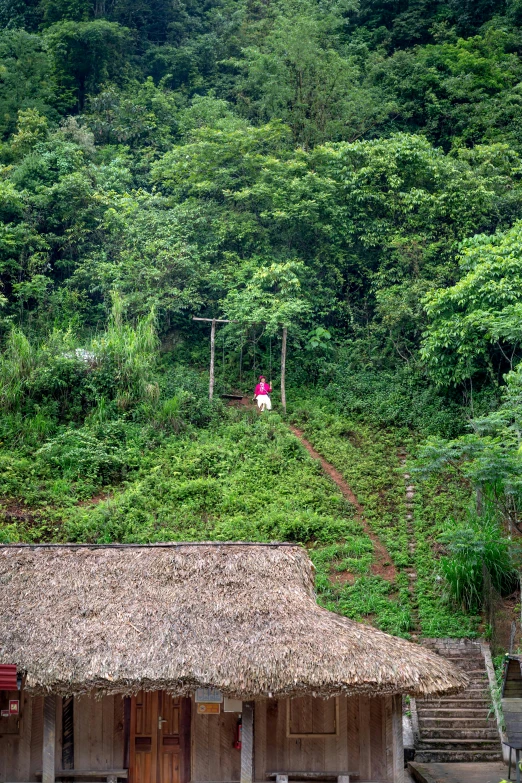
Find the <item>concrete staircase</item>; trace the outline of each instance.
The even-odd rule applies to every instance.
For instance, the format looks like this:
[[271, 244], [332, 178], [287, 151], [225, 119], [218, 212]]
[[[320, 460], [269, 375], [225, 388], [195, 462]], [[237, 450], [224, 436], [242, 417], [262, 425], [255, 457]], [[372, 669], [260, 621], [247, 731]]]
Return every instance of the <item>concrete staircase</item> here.
[[424, 762], [502, 761], [502, 749], [490, 693], [487, 671], [480, 643], [472, 640], [430, 639], [422, 641], [423, 645], [443, 656], [464, 669], [471, 680], [469, 687], [457, 695], [425, 700], [417, 699], [412, 706], [416, 748], [415, 761]]

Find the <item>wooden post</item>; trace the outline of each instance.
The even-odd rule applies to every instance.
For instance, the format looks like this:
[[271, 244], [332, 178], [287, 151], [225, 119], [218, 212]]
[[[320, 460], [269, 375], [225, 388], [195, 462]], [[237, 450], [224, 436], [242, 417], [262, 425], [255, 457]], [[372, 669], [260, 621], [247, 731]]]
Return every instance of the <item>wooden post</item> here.
[[209, 393], [209, 400], [212, 400], [213, 396], [214, 386], [215, 362], [215, 341], [216, 321], [212, 319], [211, 326], [211, 337], [210, 370]]
[[404, 783], [404, 754], [402, 728], [402, 695], [394, 695], [392, 698], [393, 710], [392, 714], [393, 752], [393, 783]]
[[281, 402], [284, 413], [286, 413], [286, 393], [285, 382], [286, 362], [287, 340], [287, 328], [288, 327], [284, 326], [282, 332], [281, 366]]
[[56, 733], [56, 698], [54, 694], [44, 696], [43, 719], [43, 744], [42, 767], [42, 783], [55, 783], [55, 755]]
[[210, 368], [209, 395], [209, 400], [212, 400], [214, 388], [215, 360], [215, 339], [216, 323], [224, 324], [229, 323], [238, 323], [234, 320], [202, 318], [200, 317], [193, 317], [192, 321], [205, 322], [211, 322], [211, 345]]
[[241, 758], [241, 772], [240, 779], [241, 783], [253, 783], [254, 775], [254, 702], [243, 702], [242, 715]]

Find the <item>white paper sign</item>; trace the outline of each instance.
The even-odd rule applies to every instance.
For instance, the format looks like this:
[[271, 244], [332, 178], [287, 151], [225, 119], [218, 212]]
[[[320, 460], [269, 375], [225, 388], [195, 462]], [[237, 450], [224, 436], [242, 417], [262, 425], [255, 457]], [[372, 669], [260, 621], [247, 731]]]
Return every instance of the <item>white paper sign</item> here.
[[242, 701], [230, 698], [225, 696], [224, 699], [223, 711], [227, 713], [231, 712], [242, 713]]

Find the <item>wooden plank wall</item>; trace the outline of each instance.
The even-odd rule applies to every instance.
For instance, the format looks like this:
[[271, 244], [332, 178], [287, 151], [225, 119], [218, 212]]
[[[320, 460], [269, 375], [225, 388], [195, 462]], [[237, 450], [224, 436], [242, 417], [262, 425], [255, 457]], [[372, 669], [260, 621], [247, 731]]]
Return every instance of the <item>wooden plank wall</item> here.
[[[287, 737], [287, 718], [288, 700], [274, 700], [256, 703], [255, 733], [256, 745], [255, 752], [256, 780], [263, 781], [267, 772], [314, 771], [346, 772], [358, 774], [362, 780], [391, 783], [403, 783], [402, 718], [402, 697], [378, 697], [356, 696], [339, 698], [339, 736], [320, 738], [297, 738]], [[325, 720], [329, 725], [331, 710], [325, 710]], [[325, 724], [325, 731], [331, 727]]]
[[30, 780], [31, 747], [31, 735], [33, 716], [33, 701], [28, 695], [24, 693], [21, 705], [21, 722], [19, 735], [6, 735], [0, 736], [0, 783], [13, 780]]
[[124, 701], [121, 696], [107, 696], [100, 699], [88, 696], [75, 699], [74, 708], [74, 767], [78, 769], [106, 769], [123, 767], [124, 745], [123, 717]]
[[[123, 722], [123, 697], [103, 697], [100, 701], [90, 697], [75, 700], [74, 711], [75, 755], [75, 768], [92, 769], [122, 768], [123, 764], [124, 741]], [[32, 698], [25, 693], [22, 705], [22, 722], [20, 736], [0, 736], [0, 783], [19, 781], [26, 783], [36, 780], [36, 772], [42, 769], [43, 726], [43, 697]], [[56, 696], [56, 736], [55, 767], [60, 770], [62, 763], [62, 699]]]
[[[255, 754], [255, 780], [264, 781], [267, 771], [312, 771], [351, 772], [359, 774], [361, 779], [379, 783], [403, 783], [402, 714], [402, 697], [372, 698], [365, 696], [339, 698], [339, 736], [320, 738], [287, 738], [287, 718], [288, 700], [272, 699], [255, 703], [254, 728]], [[237, 719], [237, 714], [198, 715], [194, 707], [192, 721], [192, 783], [229, 782], [240, 780], [240, 752], [233, 748]], [[320, 716], [324, 714], [324, 730], [331, 731], [332, 709], [319, 699], [312, 709], [312, 716], [309, 701], [302, 699], [300, 706], [304, 712], [301, 716], [292, 710], [293, 729], [306, 730], [312, 724], [314, 731], [320, 732]]]
[[218, 715], [197, 715], [196, 704], [192, 706], [192, 740], [191, 747], [192, 769], [192, 782], [205, 783], [209, 781], [226, 781], [230, 783], [240, 780], [241, 766], [241, 752], [233, 747], [236, 736], [237, 721], [239, 717], [237, 713], [222, 713]]
[[[255, 703], [255, 779], [263, 782], [266, 771], [345, 771], [358, 773], [362, 780], [391, 783], [403, 783], [402, 720], [401, 697], [370, 698], [365, 696], [339, 698], [339, 735], [325, 738], [287, 738], [286, 712], [289, 701], [272, 699]], [[123, 766], [124, 741], [123, 722], [123, 698], [116, 696], [97, 700], [88, 696], [75, 701], [74, 708], [75, 768], [106, 769]], [[237, 714], [198, 715], [194, 707], [192, 715], [192, 780], [196, 783], [208, 783], [212, 781], [239, 782], [241, 754], [233, 746], [236, 734]], [[42, 769], [42, 741], [43, 699], [24, 696], [21, 737], [0, 737], [0, 781], [36, 781], [36, 771]], [[56, 766], [61, 767], [61, 699], [57, 699]], [[307, 726], [309, 715], [296, 716], [293, 710], [292, 719]], [[331, 708], [324, 710], [326, 729], [331, 729]], [[318, 730], [317, 717], [321, 712], [320, 706], [314, 710], [314, 731]], [[303, 699], [303, 709], [309, 708]]]

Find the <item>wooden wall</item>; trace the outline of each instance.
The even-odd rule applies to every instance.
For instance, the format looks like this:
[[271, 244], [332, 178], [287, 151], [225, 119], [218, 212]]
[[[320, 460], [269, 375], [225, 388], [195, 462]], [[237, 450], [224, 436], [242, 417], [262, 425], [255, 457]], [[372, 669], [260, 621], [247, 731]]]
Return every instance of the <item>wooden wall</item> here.
[[[260, 781], [265, 779], [266, 772], [315, 771], [347, 772], [359, 775], [361, 780], [402, 783], [403, 776], [402, 721], [402, 697], [371, 698], [366, 696], [339, 697], [339, 722], [338, 735], [321, 738], [287, 737], [287, 720], [288, 700], [272, 700], [256, 703], [255, 728], [255, 777]], [[313, 733], [321, 733], [319, 709], [314, 716]], [[331, 709], [325, 709], [324, 730], [330, 731]], [[312, 724], [312, 716], [303, 715], [301, 721], [309, 732]], [[305, 699], [301, 701], [303, 710], [311, 710]], [[291, 722], [295, 722], [293, 710]]]
[[[349, 772], [358, 774], [360, 779], [380, 783], [403, 783], [402, 713], [400, 696], [379, 698], [358, 696], [339, 699], [338, 720], [338, 735], [318, 738], [287, 737], [287, 711], [290, 701], [272, 699], [256, 703], [254, 721], [255, 743], [255, 777], [258, 782], [265, 780], [266, 772], [315, 771]], [[123, 698], [117, 696], [99, 699], [84, 697], [74, 702], [74, 767], [86, 769], [123, 768], [124, 744]], [[192, 715], [192, 783], [227, 782], [239, 781], [241, 752], [233, 748], [238, 714], [200, 715], [193, 708]], [[22, 707], [22, 723], [20, 736], [0, 736], [0, 783], [19, 781], [25, 783], [36, 780], [36, 772], [42, 769], [42, 741], [43, 699], [24, 696]], [[303, 700], [291, 710], [291, 732], [332, 731], [332, 707], [319, 700]], [[61, 699], [57, 697], [56, 767], [61, 768], [62, 757], [61, 736]]]
[[[123, 767], [124, 744], [124, 717], [123, 713], [124, 701], [121, 696], [110, 696], [98, 700], [91, 697], [83, 697], [75, 700], [74, 707], [74, 767], [78, 769], [115, 769]], [[56, 724], [61, 727], [61, 722]]]
[[[123, 744], [124, 740], [123, 713], [123, 698], [116, 696], [99, 699], [84, 697], [74, 702], [74, 767], [84, 769], [100, 769], [121, 768], [123, 764]], [[25, 693], [21, 707], [21, 724], [19, 736], [0, 735], [0, 783], [19, 781], [26, 783], [36, 780], [36, 772], [42, 770], [43, 712], [43, 697], [32, 698]], [[62, 698], [56, 697], [56, 769], [62, 769]]]
[[[402, 710], [402, 697], [371, 698], [366, 696], [340, 697], [338, 711], [338, 735], [321, 738], [287, 737], [287, 711], [290, 701], [272, 699], [255, 703], [254, 731], [255, 749], [255, 780], [265, 781], [267, 772], [315, 771], [350, 772], [359, 775], [360, 779], [380, 783], [403, 783]], [[237, 719], [236, 714], [198, 715], [194, 708], [192, 722], [192, 783], [226, 782], [240, 781], [240, 752], [233, 748]], [[291, 733], [332, 731], [333, 705], [318, 699], [300, 699], [297, 711], [295, 704], [291, 714]]]
[[241, 752], [232, 746], [236, 737], [236, 728], [239, 715], [235, 713], [222, 713], [218, 715], [198, 715], [193, 704], [192, 715], [192, 739], [191, 746], [192, 768], [192, 783], [206, 783], [210, 781], [239, 781], [240, 775]]
[[[0, 735], [0, 782], [21, 780], [26, 781], [33, 779], [31, 775], [36, 771], [38, 757], [40, 762], [38, 769], [41, 769], [41, 743], [43, 719], [43, 699], [32, 699], [24, 693], [21, 703], [20, 729], [18, 735]], [[40, 742], [38, 745], [38, 732], [40, 737]]]

